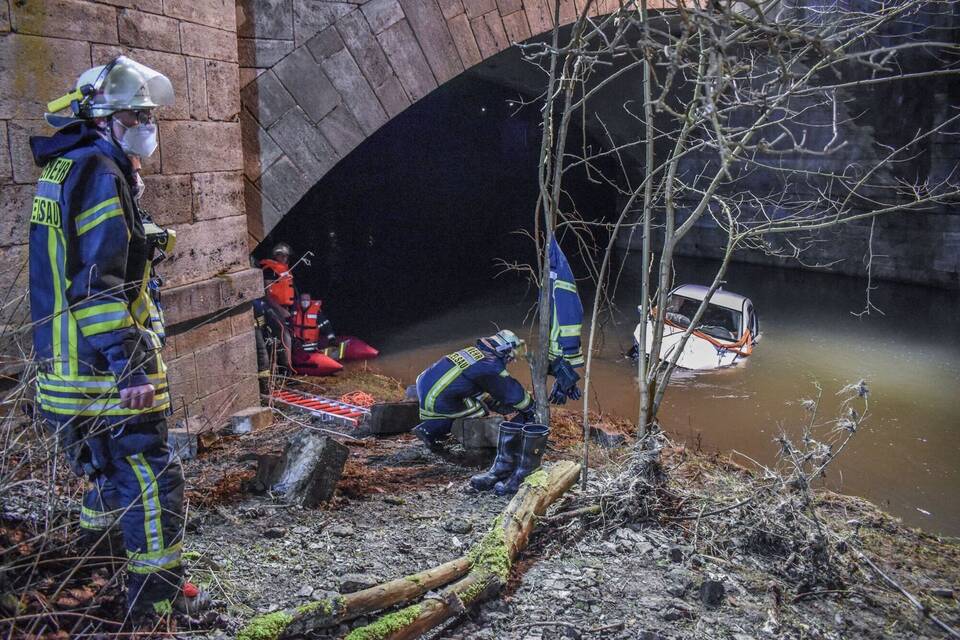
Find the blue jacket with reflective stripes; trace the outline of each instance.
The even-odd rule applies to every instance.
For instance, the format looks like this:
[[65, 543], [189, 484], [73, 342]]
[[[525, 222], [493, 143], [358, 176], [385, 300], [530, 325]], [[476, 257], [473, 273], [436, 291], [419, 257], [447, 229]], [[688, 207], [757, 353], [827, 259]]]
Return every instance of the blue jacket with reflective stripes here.
[[560, 355], [573, 367], [581, 366], [585, 363], [581, 347], [581, 331], [583, 315], [583, 308], [578, 294], [574, 276], [567, 260], [554, 237], [549, 249], [551, 292], [551, 304], [552, 310], [550, 332], [549, 355], [551, 362]]
[[[51, 137], [32, 137], [30, 142], [37, 165], [43, 168], [31, 211], [29, 265], [31, 310], [35, 353], [38, 363], [38, 407], [47, 418], [61, 423], [73, 416], [99, 416], [109, 423], [154, 420], [168, 412], [170, 404], [165, 368], [159, 352], [164, 342], [164, 326], [152, 273], [151, 254], [141, 217], [129, 188], [133, 178], [131, 163], [115, 143], [103, 137], [90, 123], [82, 122], [68, 126]], [[149, 383], [157, 388], [154, 406], [144, 410], [120, 409], [119, 388]]]
[[418, 376], [417, 385], [421, 419], [471, 417], [483, 415], [485, 411], [478, 400], [484, 393], [488, 394], [496, 401], [521, 411], [529, 408], [533, 403], [531, 397], [519, 382], [508, 374], [504, 360], [484, 349], [479, 344], [475, 347], [469, 347], [443, 357]]

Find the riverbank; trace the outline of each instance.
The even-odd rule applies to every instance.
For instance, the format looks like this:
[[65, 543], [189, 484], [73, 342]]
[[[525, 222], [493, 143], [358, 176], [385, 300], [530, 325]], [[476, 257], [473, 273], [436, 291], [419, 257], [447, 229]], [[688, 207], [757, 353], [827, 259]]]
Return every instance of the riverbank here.
[[[662, 437], [636, 444], [630, 422], [594, 415], [591, 421], [629, 440], [620, 448], [591, 447], [590, 483], [586, 492], [575, 486], [541, 521], [526, 550], [513, 565], [507, 589], [496, 598], [448, 623], [435, 637], [476, 640], [577, 638], [656, 639], [693, 638], [937, 638], [945, 636], [892, 583], [915, 597], [925, 612], [955, 627], [959, 624], [960, 542], [906, 527], [865, 500], [822, 491], [811, 494], [779, 484], [766, 472], [744, 468], [721, 455], [698, 452]], [[231, 639], [256, 615], [288, 609], [414, 573], [460, 556], [481, 539], [509, 499], [467, 490], [468, 478], [480, 468], [464, 465], [456, 452], [442, 458], [427, 452], [412, 436], [341, 438], [350, 453], [334, 499], [320, 508], [304, 510], [249, 491], [259, 454], [281, 452], [290, 436], [309, 426], [292, 414], [265, 429], [243, 436], [225, 436], [185, 465], [188, 499], [184, 557], [191, 577], [213, 595], [217, 608], [197, 621], [182, 620], [154, 635]], [[88, 559], [76, 570], [78, 553], [71, 535], [77, 516], [78, 482], [55, 486], [54, 516], [42, 511], [43, 497], [26, 483], [5, 497], [0, 539], [7, 568], [15, 561], [34, 573], [28, 591], [13, 590], [14, 576], [4, 574], [0, 632], [19, 638], [29, 628], [36, 638], [81, 637], [113, 628], [102, 621], [116, 619], [124, 598], [103, 563]], [[404, 392], [397, 381], [362, 369], [339, 377], [305, 381], [316, 391], [333, 397], [362, 390], [380, 400], [398, 400]], [[579, 415], [567, 408], [553, 411], [553, 433], [546, 461], [581, 460]], [[636, 474], [635, 454], [653, 447], [656, 464], [652, 475]], [[341, 638], [373, 618], [362, 618], [312, 637]]]
[[[960, 620], [956, 599], [960, 576], [960, 543], [906, 527], [865, 500], [826, 492], [816, 492], [813, 504], [824, 538], [810, 541], [810, 548], [827, 558], [821, 567], [806, 548], [777, 544], [777, 525], [764, 532], [756, 520], [778, 512], [777, 500], [787, 504], [787, 497], [764, 492], [765, 478], [718, 455], [702, 454], [666, 440], [661, 455], [665, 477], [663, 493], [678, 499], [659, 515], [631, 522], [605, 522], [597, 516], [547, 518], [515, 566], [506, 593], [448, 625], [438, 637], [471, 639], [570, 638], [843, 638], [935, 638], [944, 635], [862, 560], [861, 553], [937, 617], [955, 626]], [[226, 636], [254, 615], [286, 609], [416, 572], [458, 557], [481, 538], [508, 500], [464, 489], [475, 469], [433, 456], [408, 435], [385, 439], [345, 440], [351, 454], [335, 499], [322, 509], [304, 511], [241, 494], [196, 512], [188, 539], [193, 575], [206, 582], [228, 612]], [[381, 377], [354, 371], [344, 378], [313, 380], [328, 395], [359, 390], [398, 398], [402, 390]], [[568, 410], [554, 411], [555, 444], [547, 459], [579, 459], [579, 417]], [[591, 485], [604, 484], [628, 461], [629, 447], [611, 450], [594, 447]], [[268, 432], [275, 442], [247, 438], [253, 449], [278, 448], [295, 427], [280, 423]], [[552, 514], [579, 506], [587, 496], [575, 488]], [[610, 431], [628, 432], [628, 423], [600, 419]], [[321, 637], [343, 637], [350, 629], [344, 625]], [[783, 518], [797, 515], [781, 505]]]

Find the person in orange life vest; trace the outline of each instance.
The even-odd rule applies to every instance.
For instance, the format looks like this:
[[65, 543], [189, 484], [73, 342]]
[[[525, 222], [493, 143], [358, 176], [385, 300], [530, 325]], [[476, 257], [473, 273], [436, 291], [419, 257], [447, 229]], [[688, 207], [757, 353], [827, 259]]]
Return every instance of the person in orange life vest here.
[[274, 246], [272, 253], [272, 259], [263, 259], [259, 263], [264, 272], [264, 279], [266, 283], [266, 294], [263, 299], [266, 303], [266, 319], [274, 333], [280, 337], [284, 350], [283, 358], [285, 367], [292, 372], [296, 372], [292, 364], [292, 341], [290, 331], [288, 326], [292, 319], [292, 312], [295, 300], [295, 292], [292, 274], [288, 271], [291, 249], [288, 244], [281, 242]]
[[329, 321], [322, 312], [322, 301], [318, 299], [312, 299], [309, 293], [304, 292], [299, 295], [299, 303], [294, 313], [293, 324], [294, 337], [308, 350], [313, 350], [335, 344], [336, 336]]

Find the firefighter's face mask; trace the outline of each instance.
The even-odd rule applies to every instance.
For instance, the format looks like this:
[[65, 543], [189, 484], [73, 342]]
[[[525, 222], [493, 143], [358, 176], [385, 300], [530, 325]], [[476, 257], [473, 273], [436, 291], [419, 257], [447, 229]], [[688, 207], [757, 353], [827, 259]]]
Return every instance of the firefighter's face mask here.
[[151, 110], [140, 110], [138, 111], [120, 111], [114, 114], [112, 119], [114, 135], [125, 153], [142, 158], [150, 157], [155, 151], [158, 145], [157, 134], [157, 126]]
[[300, 301], [300, 305], [302, 309], [306, 310], [310, 305], [311, 301], [309, 298], [302, 298]]

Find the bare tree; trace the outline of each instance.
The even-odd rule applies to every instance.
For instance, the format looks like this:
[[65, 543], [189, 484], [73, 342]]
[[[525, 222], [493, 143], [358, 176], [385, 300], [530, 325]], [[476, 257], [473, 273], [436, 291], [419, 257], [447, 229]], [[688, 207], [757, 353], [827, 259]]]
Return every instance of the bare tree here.
[[[598, 318], [609, 307], [617, 271], [617, 249], [626, 234], [640, 234], [643, 271], [638, 299], [641, 321], [637, 375], [641, 399], [637, 427], [645, 434], [655, 427], [661, 402], [686, 341], [695, 332], [736, 251], [753, 250], [801, 260], [827, 230], [856, 221], [910, 213], [957, 200], [960, 190], [957, 166], [932, 179], [903, 170], [936, 137], [957, 134], [960, 111], [948, 112], [908, 132], [896, 146], [880, 145], [871, 134], [866, 114], [851, 107], [851, 91], [960, 74], [960, 49], [938, 25], [949, 25], [957, 3], [911, 0], [889, 3], [849, 0], [827, 6], [793, 0], [693, 1], [649, 8], [647, 0], [627, 0], [600, 18], [588, 0], [565, 38], [557, 26], [549, 42], [521, 45], [525, 58], [546, 72], [537, 223], [542, 309], [549, 308], [546, 248], [560, 225], [570, 229], [589, 245], [598, 226], [608, 234], [589, 273], [596, 285], [588, 341], [583, 417], [586, 432], [591, 366], [598, 334]], [[699, 224], [714, 224], [724, 238], [721, 263], [678, 347], [661, 354], [677, 244]], [[574, 170], [583, 170], [618, 194], [620, 206], [613, 219], [597, 224], [583, 222], [564, 199], [564, 181]], [[597, 114], [606, 89], [616, 87], [637, 97], [622, 102], [622, 115], [633, 120], [632, 132], [615, 131]], [[545, 406], [549, 314], [540, 314], [540, 353], [535, 363], [534, 388], [541, 406]], [[601, 135], [602, 143], [568, 144], [570, 127], [589, 124]], [[910, 65], [920, 55], [923, 66]]]

